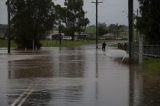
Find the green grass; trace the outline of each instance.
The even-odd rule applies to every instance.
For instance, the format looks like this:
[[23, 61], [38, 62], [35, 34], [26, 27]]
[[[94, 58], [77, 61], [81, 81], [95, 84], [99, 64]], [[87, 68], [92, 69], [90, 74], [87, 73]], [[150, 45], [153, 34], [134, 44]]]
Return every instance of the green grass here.
[[[77, 40], [73, 41], [69, 40], [62, 40], [62, 45], [60, 46], [64, 47], [68, 47], [79, 46], [84, 45], [91, 44], [95, 43], [95, 40]], [[42, 40], [41, 43], [42, 43], [42, 47], [59, 47], [60, 45], [59, 44], [59, 40], [52, 40], [54, 41], [50, 40]], [[7, 47], [8, 45], [8, 41], [6, 40], [0, 40], [0, 47]], [[11, 47], [17, 47], [17, 46], [14, 41], [11, 41]]]
[[[0, 38], [0, 45], [1, 49], [3, 47], [8, 47], [8, 41], [6, 40], [1, 40]], [[17, 47], [17, 46], [14, 41], [11, 41], [11, 47]]]
[[[62, 40], [62, 45], [60, 46], [64, 47], [68, 47], [79, 46], [83, 45], [92, 44], [96, 42], [93, 40], [77, 40], [73, 41], [69, 40]], [[60, 45], [59, 40], [52, 40], [54, 41], [50, 40], [42, 40], [41, 42], [43, 47], [59, 47]]]
[[150, 58], [146, 59], [144, 61], [145, 72], [150, 75], [156, 76], [160, 76], [160, 59]]

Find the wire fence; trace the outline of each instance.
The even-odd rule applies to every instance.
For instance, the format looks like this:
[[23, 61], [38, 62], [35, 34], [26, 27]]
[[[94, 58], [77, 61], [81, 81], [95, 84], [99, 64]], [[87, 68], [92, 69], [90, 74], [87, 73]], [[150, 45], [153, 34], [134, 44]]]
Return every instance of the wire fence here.
[[[160, 45], [144, 45], [143, 48], [143, 54], [144, 56], [153, 57], [160, 57]], [[139, 46], [138, 45], [134, 45], [133, 50], [134, 54], [139, 55]]]
[[158, 57], [160, 57], [160, 45], [145, 45], [143, 48], [143, 52], [145, 56]]
[[[160, 45], [144, 45], [143, 48], [143, 54], [144, 56], [153, 57], [160, 57]], [[139, 45], [137, 44], [132, 44], [132, 53], [136, 55], [139, 55]], [[122, 43], [120, 44], [119, 42], [118, 47], [120, 49], [122, 49], [128, 51], [128, 44], [126, 43]]]

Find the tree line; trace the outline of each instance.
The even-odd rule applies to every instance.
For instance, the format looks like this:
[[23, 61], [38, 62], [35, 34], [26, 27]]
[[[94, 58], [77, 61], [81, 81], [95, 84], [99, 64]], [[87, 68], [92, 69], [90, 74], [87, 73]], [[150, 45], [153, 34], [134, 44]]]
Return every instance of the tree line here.
[[89, 19], [85, 17], [85, 12], [83, 9], [83, 0], [65, 0], [63, 8], [61, 5], [55, 5], [54, 1], [50, 0], [10, 0], [9, 5], [10, 5], [11, 17], [11, 31], [12, 37], [13, 35], [18, 46], [18, 48], [30, 48], [28, 49], [35, 48], [39, 48], [41, 47], [40, 40], [41, 38], [45, 37], [46, 33], [47, 32], [51, 30], [55, 27], [59, 27], [59, 30], [67, 35], [71, 35], [73, 40], [74, 40], [74, 36], [75, 32], [80, 33], [84, 31], [86, 27], [89, 23]]
[[[45, 37], [46, 33], [47, 32], [51, 30], [55, 27], [59, 27], [59, 31], [64, 33], [66, 35], [71, 35], [73, 40], [74, 40], [74, 36], [75, 32], [79, 33], [79, 34], [84, 31], [85, 31], [86, 27], [89, 23], [89, 19], [85, 17], [85, 13], [86, 13], [83, 9], [83, 0], [65, 0], [64, 3], [64, 8], [60, 5], [55, 5], [54, 1], [52, 0], [8, 0], [11, 1], [6, 3], [10, 5], [11, 25], [11, 35], [14, 36], [16, 42], [19, 48], [31, 48], [35, 47], [39, 48], [41, 47], [40, 40], [41, 38]], [[155, 42], [159, 44], [160, 42], [160, 11], [159, 13], [160, 7], [160, 0], [137, 0], [139, 1], [140, 9], [140, 16], [137, 16], [136, 19], [137, 20], [136, 27], [139, 31], [140, 33], [145, 35], [146, 41], [151, 44], [151, 43]], [[120, 26], [112, 24], [108, 30], [108, 26], [104, 25], [106, 23], [101, 23], [98, 28], [99, 34], [100, 35], [102, 35], [109, 32], [114, 32], [115, 34], [118, 29], [119, 31], [121, 26]]]
[[[128, 26], [124, 25], [114, 24], [107, 25], [106, 23], [98, 23], [98, 30], [97, 28], [98, 32], [98, 36], [102, 36], [108, 33], [111, 33], [115, 35], [116, 36], [118, 36], [121, 32], [125, 32], [128, 31]], [[96, 30], [96, 26], [95, 25], [91, 25], [86, 28], [86, 32], [91, 34], [95, 34]]]

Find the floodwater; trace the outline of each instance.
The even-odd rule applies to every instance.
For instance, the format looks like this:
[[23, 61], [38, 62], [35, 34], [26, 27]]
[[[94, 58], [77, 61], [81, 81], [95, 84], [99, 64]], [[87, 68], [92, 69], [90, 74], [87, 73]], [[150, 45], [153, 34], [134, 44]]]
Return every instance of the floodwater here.
[[95, 50], [94, 46], [84, 46], [86, 47], [64, 48], [42, 48], [42, 50], [34, 52], [30, 51], [25, 52], [23, 51], [15, 51], [10, 55], [0, 55], [0, 106], [160, 106], [160, 79], [155, 79], [148, 76], [144, 76], [143, 72], [141, 67], [135, 66], [128, 66], [114, 60], [115, 57], [123, 57], [127, 54], [123, 51], [109, 48], [105, 53], [100, 50]]

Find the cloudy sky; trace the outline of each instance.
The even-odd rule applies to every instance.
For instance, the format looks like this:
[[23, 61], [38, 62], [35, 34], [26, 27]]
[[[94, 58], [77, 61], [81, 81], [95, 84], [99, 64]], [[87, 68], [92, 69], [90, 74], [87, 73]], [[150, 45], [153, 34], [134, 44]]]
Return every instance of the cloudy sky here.
[[[99, 5], [99, 22], [105, 22], [107, 24], [113, 24], [117, 23], [118, 24], [122, 24], [127, 25], [128, 23], [127, 15], [128, 9], [128, 0], [98, 0], [104, 2], [100, 4]], [[84, 0], [84, 9], [87, 13], [86, 12], [86, 17], [89, 18], [90, 22], [90, 24], [95, 24], [95, 4], [91, 3], [92, 1], [96, 1], [94, 0]], [[7, 12], [5, 4], [5, 0], [0, 0], [0, 24], [6, 24], [7, 22]], [[53, 0], [56, 4], [60, 4], [63, 5], [64, 1], [65, 0]], [[134, 0], [134, 8], [135, 12], [138, 7], [138, 5], [137, 0]]]

